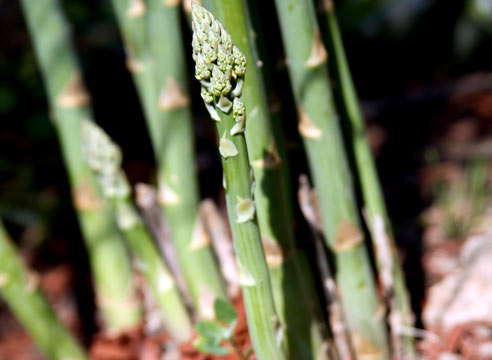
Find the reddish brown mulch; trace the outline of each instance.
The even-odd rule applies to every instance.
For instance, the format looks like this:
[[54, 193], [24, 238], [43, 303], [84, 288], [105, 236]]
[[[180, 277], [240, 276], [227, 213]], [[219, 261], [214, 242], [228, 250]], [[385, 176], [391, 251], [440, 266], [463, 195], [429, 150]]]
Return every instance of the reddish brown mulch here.
[[31, 360], [43, 360], [45, 359], [36, 348], [29, 337], [14, 318], [10, 312], [4, 311], [0, 307], [0, 359]]
[[[164, 332], [150, 336], [145, 334], [141, 326], [116, 336], [108, 336], [101, 333], [93, 336], [89, 352], [91, 359], [96, 360], [160, 360], [165, 349], [169, 347], [170, 337]], [[81, 334], [81, 320], [77, 311], [72, 293], [73, 269], [66, 263], [41, 272], [38, 279], [39, 283], [63, 324], [79, 337]], [[12, 314], [6, 307], [0, 307], [0, 359], [33, 360], [40, 360], [44, 358]], [[238, 322], [235, 335], [235, 340], [239, 347], [245, 352], [252, 346], [248, 334], [244, 306], [241, 295], [232, 302], [238, 313]], [[195, 350], [191, 341], [174, 350], [180, 359], [191, 360], [239, 360], [238, 356], [234, 354], [223, 356], [216, 356], [202, 354]]]
[[[146, 336], [140, 327], [115, 337], [111, 337], [100, 334], [96, 335], [90, 350], [91, 359], [96, 360], [160, 360], [162, 355], [162, 350], [170, 339], [166, 333], [162, 333], [154, 336]], [[249, 337], [247, 329], [246, 317], [242, 298], [238, 297], [232, 302], [238, 313], [238, 321], [234, 339], [244, 353], [252, 346]], [[197, 351], [192, 345], [193, 339], [189, 342], [184, 344], [179, 347], [180, 359], [185, 360], [241, 360], [236, 354], [232, 353], [225, 356], [209, 355], [203, 354]]]

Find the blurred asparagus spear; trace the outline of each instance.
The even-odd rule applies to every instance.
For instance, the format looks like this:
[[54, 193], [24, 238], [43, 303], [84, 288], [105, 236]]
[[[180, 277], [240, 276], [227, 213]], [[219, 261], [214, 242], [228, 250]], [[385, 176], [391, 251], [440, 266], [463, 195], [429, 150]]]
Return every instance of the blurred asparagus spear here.
[[201, 95], [212, 118], [215, 122], [220, 139], [219, 149], [222, 159], [227, 207], [239, 272], [239, 281], [242, 288], [249, 330], [256, 356], [260, 359], [284, 359], [285, 355], [281, 348], [283, 330], [275, 311], [268, 271], [264, 256], [260, 234], [256, 220], [255, 207], [248, 155], [244, 137], [246, 110], [240, 98], [246, 67], [246, 58], [239, 49], [233, 45], [231, 36], [224, 28], [209, 12], [199, 5], [193, 4], [192, 8], [193, 48], [193, 58], [196, 62], [195, 76], [202, 84]]
[[51, 359], [56, 360], [88, 360], [88, 357], [78, 343], [67, 330], [59, 322], [52, 309], [39, 288], [39, 281], [34, 273], [30, 273], [24, 266], [21, 259], [17, 256], [16, 249], [0, 220], [0, 294], [19, 321], [26, 330], [43, 353]]
[[[280, 157], [272, 129], [263, 77], [252, 31], [252, 26], [247, 7], [242, 0], [209, 0], [204, 3], [214, 11], [216, 18], [228, 29], [236, 46], [240, 48], [248, 61], [248, 73], [244, 80], [241, 99], [245, 103], [247, 124], [245, 134], [250, 166], [252, 167], [256, 184], [254, 194], [258, 222], [271, 281], [276, 309], [285, 331], [286, 348], [288, 355], [296, 359], [318, 358], [322, 350], [323, 341], [318, 324], [313, 313], [320, 311], [317, 295], [314, 290], [314, 282], [304, 254], [295, 249], [288, 194], [283, 170], [286, 160]], [[311, 310], [309, 304], [313, 305]]]
[[238, 272], [232, 240], [229, 231], [229, 225], [218, 207], [212, 199], [204, 199], [200, 205], [200, 216], [202, 217], [207, 233], [211, 236], [212, 245], [221, 269], [222, 274], [227, 284], [227, 292], [229, 297], [233, 299], [240, 294], [240, 287], [238, 277]]
[[198, 213], [198, 204], [199, 198], [194, 155], [190, 103], [186, 86], [185, 65], [179, 18], [178, 2], [154, 0], [146, 2], [139, 0], [113, 0], [113, 5], [127, 52], [127, 65], [133, 76], [143, 107], [157, 163], [160, 202], [165, 212], [171, 232], [171, 236], [177, 251], [181, 269], [184, 275], [195, 308], [202, 317], [213, 317], [213, 300], [217, 297], [225, 298], [226, 294], [219, 270], [211, 251], [209, 239], [205, 234]]
[[185, 303], [187, 307], [192, 308], [191, 299], [185, 284], [184, 278], [179, 266], [175, 249], [170, 238], [169, 229], [160, 205], [158, 202], [158, 197], [156, 189], [152, 185], [143, 183], [137, 183], [134, 188], [135, 190], [135, 201], [141, 213], [145, 224], [155, 240], [160, 253], [174, 278]]
[[319, 214], [317, 195], [315, 190], [311, 189], [308, 178], [305, 174], [301, 174], [299, 178], [298, 201], [302, 212], [310, 227], [315, 245], [316, 253], [316, 260], [322, 279], [323, 285], [323, 289], [327, 303], [328, 315], [332, 333], [334, 346], [336, 349], [335, 359], [355, 359], [355, 354], [350, 340], [350, 336], [341, 305], [336, 286], [330, 266], [323, 236], [323, 228]]
[[135, 325], [140, 321], [141, 315], [135, 296], [131, 269], [129, 259], [109, 205], [101, 195], [101, 192], [90, 170], [85, 163], [82, 154], [80, 133], [82, 119], [91, 119], [90, 98], [86, 90], [76, 56], [71, 44], [69, 27], [58, 0], [33, 1], [23, 0], [21, 2], [46, 88], [54, 120], [72, 190], [73, 202], [76, 209], [89, 257], [96, 290], [97, 302], [102, 312], [107, 331], [120, 331]]
[[328, 74], [326, 66], [327, 53], [323, 45], [312, 2], [308, 0], [275, 0], [282, 36], [287, 58], [288, 68], [299, 118], [298, 128], [306, 149], [311, 171], [318, 196], [321, 215], [328, 247], [333, 252], [336, 281], [340, 290], [342, 303], [347, 321], [349, 325], [355, 350], [359, 357], [370, 355], [378, 359], [389, 358], [384, 319], [377, 314], [380, 305], [359, 219], [358, 209], [355, 199], [337, 115], [334, 107]]
[[350, 145], [353, 151], [360, 181], [368, 225], [376, 255], [376, 262], [380, 281], [385, 293], [386, 301], [388, 305], [393, 352], [401, 358], [409, 358], [415, 356], [412, 337], [403, 337], [402, 327], [413, 327], [413, 317], [402, 270], [400, 264], [396, 246], [393, 240], [392, 230], [372, 153], [365, 135], [365, 126], [344, 48], [341, 34], [335, 13], [334, 4], [330, 2], [325, 2], [324, 10], [325, 20], [324, 33], [330, 53], [333, 54], [332, 63], [334, 78], [338, 85], [337, 89], [341, 95], [341, 113], [344, 120], [346, 119], [350, 128]]
[[94, 122], [83, 120], [82, 127], [83, 148], [86, 161], [100, 183], [104, 196], [112, 203], [119, 228], [128, 242], [130, 248], [137, 256], [137, 269], [142, 272], [150, 287], [156, 303], [161, 312], [161, 319], [165, 327], [176, 341], [181, 343], [190, 340], [192, 333], [191, 321], [172, 276], [163, 261], [150, 235], [132, 201], [130, 187], [127, 179], [121, 168], [121, 151], [112, 141], [106, 133], [98, 126]]

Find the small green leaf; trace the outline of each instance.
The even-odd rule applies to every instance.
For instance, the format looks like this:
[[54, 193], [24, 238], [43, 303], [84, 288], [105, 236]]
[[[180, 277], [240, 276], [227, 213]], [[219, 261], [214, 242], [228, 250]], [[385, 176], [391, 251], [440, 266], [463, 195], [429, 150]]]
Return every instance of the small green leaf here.
[[195, 324], [195, 329], [198, 334], [209, 342], [213, 342], [218, 344], [228, 333], [226, 329], [218, 323], [213, 321], [202, 321]]
[[217, 298], [214, 303], [214, 308], [216, 319], [225, 323], [230, 324], [236, 320], [238, 315], [236, 311], [232, 305], [228, 302], [227, 301], [220, 298]]
[[202, 337], [198, 337], [193, 343], [194, 347], [200, 352], [208, 354], [225, 355], [229, 353], [229, 349], [225, 347], [220, 345], [220, 343], [212, 342], [214, 341], [209, 341]]

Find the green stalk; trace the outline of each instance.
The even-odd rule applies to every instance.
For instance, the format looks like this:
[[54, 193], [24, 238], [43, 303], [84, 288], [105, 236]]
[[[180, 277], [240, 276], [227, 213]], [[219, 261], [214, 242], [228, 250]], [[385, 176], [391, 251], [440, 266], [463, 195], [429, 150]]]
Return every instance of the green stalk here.
[[202, 225], [198, 216], [198, 204], [199, 198], [193, 144], [190, 102], [186, 85], [185, 65], [177, 2], [173, 1], [152, 0], [148, 2], [149, 12], [142, 0], [112, 0], [127, 52], [129, 69], [132, 73], [140, 96], [151, 138], [157, 165], [159, 189], [159, 199], [169, 224], [172, 239], [176, 249], [181, 269], [183, 273], [193, 302], [200, 316], [205, 317], [213, 316], [213, 300], [217, 297], [225, 298], [226, 294], [220, 273], [207, 238], [203, 236]]
[[159, 134], [159, 138], [153, 141], [159, 163], [159, 184], [167, 186], [181, 200], [166, 202], [164, 197], [162, 202], [178, 252], [178, 255], [189, 280], [192, 284], [195, 300], [200, 308], [205, 307], [207, 312], [210, 305], [206, 300], [218, 297], [226, 298], [225, 285], [214, 257], [210, 241], [200, 241], [209, 238], [203, 235], [203, 225], [199, 216], [199, 192], [198, 188], [191, 111], [187, 85], [187, 72], [181, 28], [179, 2], [174, 1], [167, 5], [161, 0], [149, 0], [150, 49], [155, 66], [154, 70], [159, 100], [159, 117], [154, 123], [154, 133]]
[[[341, 94], [343, 116], [350, 122], [350, 139], [359, 176], [368, 224], [376, 254], [384, 253], [384, 248], [389, 250], [389, 259], [378, 257], [377, 265], [381, 280], [390, 309], [390, 317], [397, 317], [398, 323], [394, 324], [390, 323], [392, 334], [394, 351], [399, 354], [402, 350], [404, 358], [415, 353], [412, 337], [401, 338], [401, 326], [413, 327], [413, 317], [402, 270], [393, 237], [391, 226], [379, 181], [377, 171], [372, 153], [365, 135], [365, 126], [344, 48], [341, 34], [338, 24], [333, 4], [329, 3], [325, 6], [326, 24], [324, 31], [330, 52], [334, 55], [332, 59], [339, 90]], [[404, 349], [399, 349], [402, 342]], [[392, 304], [393, 300], [397, 304]], [[391, 308], [396, 305], [395, 309]]]
[[240, 284], [242, 288], [249, 330], [256, 356], [260, 359], [284, 359], [285, 355], [281, 349], [283, 330], [276, 314], [267, 266], [265, 261], [260, 234], [255, 217], [255, 208], [248, 156], [244, 135], [246, 110], [240, 98], [246, 65], [246, 59], [239, 49], [233, 45], [231, 36], [217, 20], [206, 10], [195, 3], [192, 8], [193, 46], [193, 57], [196, 63], [195, 76], [202, 83], [202, 96], [208, 110], [215, 121], [220, 139], [219, 151], [222, 157], [227, 207], [237, 260]]
[[285, 329], [286, 353], [294, 359], [318, 358], [323, 346], [319, 326], [312, 315], [309, 303], [313, 305], [315, 311], [319, 312], [320, 308], [314, 291], [307, 291], [314, 289], [314, 282], [304, 254], [295, 250], [291, 214], [289, 210], [289, 198], [283, 169], [286, 159], [280, 157], [272, 129], [265, 88], [258, 55], [252, 33], [251, 21], [247, 7], [242, 0], [211, 0], [204, 3], [214, 9], [215, 16], [229, 31], [235, 44], [240, 48], [248, 61], [248, 73], [244, 81], [241, 98], [245, 105], [247, 122], [245, 133], [250, 165], [253, 169], [256, 184], [254, 194], [256, 213], [271, 281], [275, 305], [281, 322]]
[[0, 220], [0, 294], [9, 307], [43, 353], [51, 359], [56, 360], [70, 359], [77, 360], [88, 360], [88, 357], [78, 343], [57, 319], [52, 309], [39, 288], [39, 284], [35, 279], [35, 275], [30, 273], [24, 266], [22, 261], [18, 256], [14, 245]]
[[69, 177], [74, 203], [90, 260], [96, 291], [97, 301], [102, 313], [107, 330], [117, 332], [136, 325], [141, 319], [140, 309], [135, 297], [130, 262], [123, 242], [116, 226], [109, 204], [105, 201], [91, 172], [85, 163], [81, 149], [80, 127], [82, 119], [91, 119], [90, 99], [85, 89], [77, 59], [69, 38], [69, 28], [58, 0], [33, 1], [29, 0], [21, 1], [47, 91], [50, 105], [54, 119], [53, 123], [57, 131]]
[[100, 127], [89, 121], [83, 121], [82, 126], [83, 147], [86, 161], [98, 180], [105, 196], [112, 204], [119, 228], [128, 242], [130, 249], [136, 254], [138, 270], [143, 274], [152, 292], [155, 301], [161, 312], [161, 318], [165, 327], [177, 342], [184, 342], [190, 340], [192, 333], [192, 324], [184, 304], [171, 274], [164, 263], [149, 233], [135, 207], [131, 199], [131, 191], [126, 177], [121, 167], [121, 151], [118, 147]]
[[351, 333], [355, 349], [359, 356], [369, 353], [376, 358], [382, 359], [389, 358], [384, 319], [377, 315], [380, 304], [376, 290], [369, 258], [364, 243], [364, 235], [360, 225], [357, 206], [352, 187], [352, 181], [349, 171], [340, 128], [333, 102], [326, 62], [327, 54], [322, 43], [313, 5], [309, 0], [276, 0], [284, 46], [286, 51], [289, 74], [300, 121], [298, 129], [303, 140], [318, 196], [322, 220], [328, 247], [333, 252], [336, 280], [340, 291], [342, 304]]

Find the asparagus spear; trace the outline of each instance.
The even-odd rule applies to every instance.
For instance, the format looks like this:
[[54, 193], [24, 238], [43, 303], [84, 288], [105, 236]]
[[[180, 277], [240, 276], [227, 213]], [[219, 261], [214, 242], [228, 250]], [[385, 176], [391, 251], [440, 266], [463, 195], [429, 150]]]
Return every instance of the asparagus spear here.
[[295, 248], [292, 225], [293, 221], [289, 207], [289, 197], [284, 176], [284, 167], [287, 159], [280, 157], [272, 129], [261, 65], [256, 48], [248, 9], [242, 0], [209, 0], [204, 3], [214, 11], [217, 18], [229, 31], [235, 44], [240, 48], [249, 62], [248, 75], [244, 81], [241, 99], [245, 103], [247, 123], [245, 134], [250, 164], [253, 170], [256, 183], [254, 195], [258, 222], [270, 276], [275, 304], [281, 322], [285, 329], [286, 352], [291, 357], [297, 359], [319, 358], [323, 340], [314, 313], [319, 314], [319, 303], [313, 286], [314, 282], [304, 254]]
[[280, 347], [283, 335], [283, 330], [275, 311], [270, 282], [257, 223], [251, 178], [251, 169], [248, 162], [248, 155], [244, 137], [246, 110], [240, 98], [246, 67], [246, 59], [239, 48], [233, 45], [231, 36], [224, 28], [209, 12], [199, 5], [193, 4], [192, 11], [193, 45], [193, 57], [196, 63], [195, 76], [202, 84], [201, 95], [212, 118], [216, 123], [217, 130], [220, 137], [219, 148], [223, 165], [227, 207], [239, 271], [239, 280], [242, 287], [249, 329], [254, 349], [259, 359], [284, 359], [285, 355]]
[[275, 0], [287, 59], [289, 74], [299, 117], [299, 131], [305, 146], [312, 175], [319, 197], [319, 204], [327, 243], [334, 256], [334, 264], [337, 284], [340, 289], [342, 304], [351, 332], [356, 352], [359, 356], [370, 354], [376, 358], [388, 358], [388, 351], [384, 319], [377, 314], [380, 305], [367, 252], [364, 243], [364, 235], [361, 229], [359, 217], [340, 129], [330, 87], [330, 82], [326, 66], [327, 54], [322, 42], [313, 4], [308, 0]]
[[414, 345], [411, 337], [402, 338], [401, 332], [402, 326], [413, 327], [413, 318], [403, 274], [393, 238], [391, 226], [379, 181], [376, 166], [367, 140], [365, 136], [365, 126], [344, 48], [341, 34], [335, 13], [334, 3], [325, 1], [324, 12], [326, 25], [323, 29], [329, 50], [333, 54], [332, 63], [334, 71], [334, 78], [339, 85], [337, 88], [341, 94], [341, 111], [343, 118], [349, 120], [351, 144], [359, 176], [369, 229], [375, 250], [379, 277], [385, 292], [386, 300], [389, 306], [390, 327], [392, 340], [393, 352], [404, 358], [414, 357]]
[[54, 122], [60, 143], [72, 190], [73, 200], [88, 252], [95, 284], [98, 305], [101, 309], [106, 327], [108, 331], [119, 331], [136, 325], [141, 317], [139, 306], [135, 297], [130, 262], [109, 205], [103, 198], [96, 182], [82, 155], [80, 133], [81, 119], [91, 119], [90, 98], [85, 89], [77, 59], [71, 44], [69, 28], [58, 0], [33, 1], [23, 0], [21, 2], [48, 94], [49, 103], [54, 116]]
[[130, 187], [127, 179], [121, 168], [121, 151], [103, 130], [93, 122], [84, 120], [82, 124], [82, 133], [84, 156], [89, 166], [94, 173], [103, 191], [104, 196], [111, 202], [114, 210], [119, 228], [124, 235], [131, 249], [137, 255], [137, 268], [141, 271], [150, 287], [155, 300], [161, 312], [161, 318], [165, 327], [177, 342], [184, 342], [190, 340], [192, 333], [191, 321], [172, 276], [163, 261], [150, 235], [132, 201]]
[[27, 270], [18, 256], [14, 245], [0, 220], [0, 294], [20, 322], [26, 329], [34, 341], [43, 353], [51, 359], [56, 360], [72, 359], [77, 360], [88, 360], [87, 356], [78, 343], [57, 319], [52, 309], [39, 288], [35, 275]]
[[213, 300], [217, 297], [226, 298], [224, 286], [207, 237], [203, 236], [202, 225], [198, 216], [198, 202], [199, 198], [192, 136], [190, 102], [186, 86], [185, 65], [177, 1], [148, 0], [149, 11], [146, 7], [146, 3], [140, 0], [113, 0], [113, 5], [127, 52], [127, 63], [137, 87], [147, 122], [157, 163], [159, 190], [159, 198], [169, 224], [172, 239], [177, 251], [180, 266], [185, 278], [189, 292], [196, 309], [201, 317], [213, 317]]

